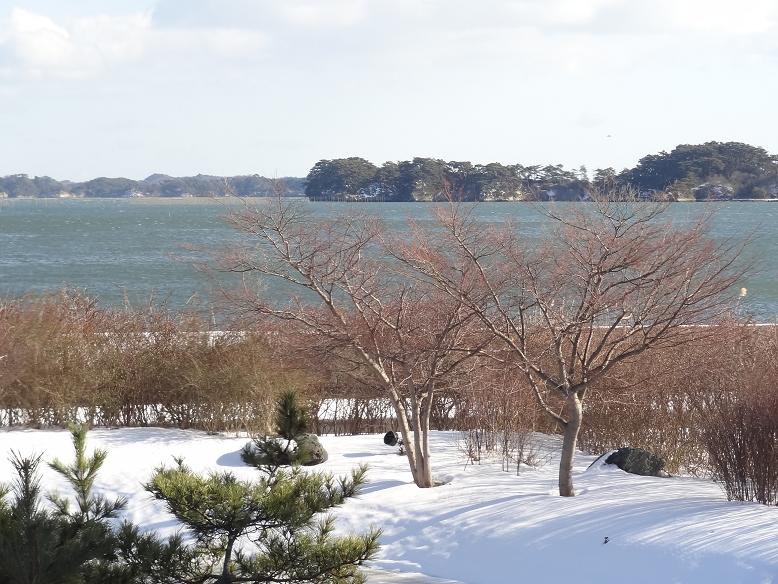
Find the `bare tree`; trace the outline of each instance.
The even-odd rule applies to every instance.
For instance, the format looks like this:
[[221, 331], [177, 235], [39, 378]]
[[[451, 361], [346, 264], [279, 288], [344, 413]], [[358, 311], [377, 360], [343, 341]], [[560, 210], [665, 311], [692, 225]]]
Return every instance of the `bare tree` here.
[[[247, 206], [229, 217], [233, 225], [247, 236], [243, 245], [236, 245], [219, 260], [220, 269], [245, 275], [243, 288], [237, 293], [228, 293], [228, 300], [247, 314], [283, 321], [289, 333], [298, 332], [308, 350], [325, 357], [327, 366], [349, 375], [367, 385], [380, 388], [396, 414], [414, 481], [420, 488], [433, 486], [430, 458], [429, 423], [434, 393], [451, 386], [485, 341], [476, 334], [477, 318], [462, 302], [419, 279], [410, 279], [398, 269], [402, 265], [389, 259], [380, 222], [370, 217], [342, 216], [326, 222], [314, 222], [299, 206], [278, 200], [255, 208]], [[256, 286], [256, 279], [247, 276], [257, 276], [269, 286], [280, 286], [286, 299], [278, 302], [279, 291]]]
[[398, 252], [403, 261], [471, 311], [497, 340], [492, 357], [520, 370], [542, 410], [562, 428], [563, 440], [559, 473], [559, 491], [561, 496], [574, 496], [572, 469], [577, 439], [581, 427], [587, 390], [619, 365], [653, 349], [677, 347], [711, 333], [706, 326], [731, 307], [731, 288], [745, 272], [737, 261], [742, 246], [732, 242], [716, 243], [706, 236], [707, 220], [703, 219], [690, 226], [674, 225], [661, 217], [666, 207], [633, 202], [609, 202], [597, 199], [594, 203], [546, 210], [554, 230], [542, 244], [520, 235], [512, 226], [485, 229], [468, 208], [452, 205], [439, 213], [440, 228], [435, 231], [417, 229], [415, 244]]

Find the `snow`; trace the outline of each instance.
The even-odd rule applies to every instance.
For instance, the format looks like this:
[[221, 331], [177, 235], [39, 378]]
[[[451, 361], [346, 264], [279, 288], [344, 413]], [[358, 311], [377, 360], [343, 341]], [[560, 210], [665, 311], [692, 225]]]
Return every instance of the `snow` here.
[[[575, 465], [577, 498], [561, 498], [556, 495], [557, 441], [552, 437], [538, 437], [550, 457], [541, 469], [522, 469], [521, 476], [501, 471], [497, 461], [472, 466], [466, 463], [455, 432], [433, 432], [434, 476], [446, 484], [432, 489], [418, 489], [411, 481], [405, 458], [383, 445], [382, 434], [320, 438], [330, 455], [328, 462], [315, 468], [345, 475], [357, 463], [368, 463], [370, 482], [361, 496], [336, 511], [338, 530], [363, 530], [372, 524], [383, 528], [381, 553], [372, 566], [369, 583], [492, 584], [515, 582], [557, 582], [569, 576], [579, 582], [616, 583], [778, 583], [778, 508], [751, 503], [727, 502], [720, 487], [709, 481], [685, 477], [659, 478], [633, 476], [600, 462], [587, 469], [596, 457], [579, 454]], [[145, 527], [171, 534], [178, 528], [175, 520], [143, 490], [142, 485], [157, 465], [173, 463], [173, 456], [183, 455], [188, 465], [198, 471], [231, 470], [244, 479], [257, 477], [257, 471], [243, 465], [238, 454], [247, 437], [153, 428], [97, 429], [89, 433], [88, 446], [106, 448], [110, 454], [96, 486], [99, 491], [128, 498], [127, 518]], [[67, 432], [50, 430], [8, 430], [0, 432], [0, 453], [15, 450], [23, 454], [45, 452], [45, 460], [71, 458], [71, 446]], [[0, 455], [0, 480], [10, 480], [10, 464]], [[47, 467], [45, 485], [64, 484]]]

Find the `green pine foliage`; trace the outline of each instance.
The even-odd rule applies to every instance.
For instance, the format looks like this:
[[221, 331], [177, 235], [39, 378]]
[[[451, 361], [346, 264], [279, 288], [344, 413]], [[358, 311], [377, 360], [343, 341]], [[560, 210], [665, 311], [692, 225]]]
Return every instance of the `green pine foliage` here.
[[296, 392], [290, 391], [285, 391], [279, 396], [277, 404], [275, 420], [276, 431], [279, 436], [287, 440], [291, 440], [300, 435], [306, 432], [308, 425], [308, 419], [307, 410], [298, 404]]
[[88, 579], [85, 574], [90, 571], [92, 565], [110, 560], [113, 552], [110, 527], [106, 522], [90, 520], [86, 521], [50, 512], [44, 508], [38, 469], [41, 457], [22, 457], [13, 454], [11, 461], [17, 476], [7, 493], [11, 500], [0, 507], [0, 582], [7, 584], [84, 584], [97, 581]]
[[[122, 498], [112, 501], [93, 493], [95, 479], [107, 456], [106, 451], [96, 450], [90, 456], [86, 452], [86, 428], [81, 426], [70, 429], [75, 452], [74, 459], [69, 465], [55, 459], [49, 466], [67, 480], [72, 490], [70, 498], [54, 492], [47, 497], [52, 505], [47, 507], [38, 473], [42, 456], [22, 457], [13, 453], [10, 460], [17, 476], [11, 485], [0, 485], [0, 584], [177, 584], [183, 581], [179, 577], [195, 560], [193, 551], [177, 536], [163, 542], [153, 534], [141, 534], [136, 527], [126, 522], [115, 528], [112, 523], [126, 504]], [[71, 509], [70, 499], [75, 499], [76, 507]]]
[[289, 442], [307, 431], [308, 425], [308, 417], [307, 410], [298, 403], [296, 392], [290, 391], [284, 391], [277, 397], [274, 423], [276, 435], [285, 440], [283, 442], [273, 437], [260, 436], [255, 438], [252, 443], [245, 446], [240, 454], [244, 464], [271, 472], [275, 467], [295, 464], [295, 453]]
[[81, 182], [54, 179], [47, 176], [37, 176], [31, 177], [25, 174], [17, 174], [0, 177], [0, 192], [5, 192], [10, 197], [57, 197], [62, 191], [77, 196], [106, 198], [125, 197], [135, 193], [153, 197], [171, 197], [185, 195], [200, 197], [224, 196], [233, 195], [243, 197], [272, 196], [276, 193], [275, 183], [283, 181], [285, 194], [289, 196], [299, 196], [303, 194], [304, 180], [298, 177], [268, 178], [257, 175], [241, 175], [229, 177], [224, 176], [200, 175], [185, 177], [176, 177], [160, 174], [153, 174], [142, 180], [103, 177]]
[[697, 145], [681, 144], [669, 152], [664, 151], [641, 158], [636, 167], [624, 171], [619, 175], [619, 179], [641, 190], [652, 189], [660, 190], [673, 189], [690, 194], [695, 186], [710, 182], [720, 183], [732, 187], [736, 196], [742, 198], [759, 197], [760, 192], [753, 192], [766, 185], [775, 185], [778, 180], [778, 157], [768, 153], [765, 149], [738, 142], [712, 142]]
[[87, 427], [83, 425], [73, 425], [70, 429], [75, 455], [72, 464], [66, 464], [57, 459], [48, 464], [50, 468], [66, 479], [73, 491], [77, 507], [75, 512], [70, 512], [70, 500], [53, 493], [49, 497], [61, 516], [70, 517], [82, 522], [99, 521], [116, 518], [118, 514], [126, 505], [126, 500], [119, 498], [113, 501], [109, 501], [102, 496], [93, 494], [94, 481], [99, 471], [107, 458], [107, 451], [97, 448], [89, 457], [86, 453], [86, 443]]
[[288, 466], [295, 463], [295, 452], [291, 448], [291, 441], [308, 429], [308, 411], [298, 403], [296, 393], [292, 391], [284, 391], [277, 397], [274, 424], [274, 429], [278, 437], [283, 438], [283, 442], [275, 438], [264, 436], [258, 436], [249, 444], [244, 447], [240, 455], [242, 460], [246, 464], [271, 473], [275, 467]]
[[257, 481], [240, 481], [232, 473], [213, 473], [207, 476], [197, 475], [179, 461], [175, 468], [159, 468], [146, 487], [156, 498], [164, 501], [169, 511], [181, 521], [196, 540], [196, 559], [184, 579], [203, 583], [258, 582], [355, 583], [364, 581], [358, 567], [377, 553], [380, 531], [374, 530], [362, 535], [335, 538], [332, 534], [333, 518], [318, 519], [319, 515], [356, 495], [365, 478], [366, 467], [360, 467], [348, 478], [335, 479], [329, 474], [306, 473], [297, 468], [287, 471], [273, 470]]
[[254, 438], [252, 442], [245, 445], [240, 454], [241, 458], [246, 465], [254, 467], [267, 472], [271, 472], [279, 466], [289, 466], [293, 464], [294, 460], [294, 450], [290, 451], [289, 443], [284, 444], [275, 438], [260, 436]]
[[[225, 584], [233, 582], [298, 582], [351, 584], [364, 581], [359, 566], [376, 554], [380, 532], [376, 530], [358, 536], [333, 537], [333, 518], [320, 515], [356, 495], [365, 478], [366, 467], [360, 467], [347, 478], [336, 479], [326, 474], [305, 473], [298, 468], [285, 472], [272, 466], [259, 481], [240, 481], [231, 473], [195, 474], [179, 459], [174, 469], [158, 468], [146, 488], [182, 522], [192, 539], [185, 539], [181, 533], [164, 541], [153, 533], [144, 534], [127, 521], [115, 527], [114, 522], [127, 503], [122, 499], [110, 500], [94, 492], [95, 480], [108, 455], [103, 449], [87, 454], [85, 426], [70, 428], [75, 457], [68, 464], [56, 459], [48, 465], [68, 482], [70, 489], [68, 496], [52, 492], [45, 500], [38, 471], [42, 456], [24, 457], [15, 454], [10, 458], [17, 477], [10, 485], [0, 485], [0, 584], [177, 584], [194, 581], [203, 584]], [[286, 428], [303, 428], [296, 401], [286, 401], [293, 423]]]
[[190, 573], [192, 565], [196, 562], [196, 551], [185, 543], [181, 535], [177, 534], [163, 541], [153, 533], [142, 534], [137, 527], [128, 522], [123, 522], [113, 534], [114, 556], [111, 561], [91, 565], [85, 572], [85, 582], [91, 584], [103, 583], [109, 584], [182, 584], [181, 574]]

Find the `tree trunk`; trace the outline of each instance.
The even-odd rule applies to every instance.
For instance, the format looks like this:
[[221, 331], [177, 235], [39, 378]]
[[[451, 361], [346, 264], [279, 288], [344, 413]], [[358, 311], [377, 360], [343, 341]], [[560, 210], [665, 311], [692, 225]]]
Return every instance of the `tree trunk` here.
[[[408, 462], [415, 484], [420, 488], [428, 488], [433, 486], [430, 460], [428, 436], [433, 391], [429, 392], [427, 399], [419, 400], [416, 388], [411, 388], [410, 405], [403, 400], [395, 389], [390, 387], [388, 396], [397, 416]], [[408, 408], [411, 414], [410, 420], [408, 414]]]
[[433, 486], [429, 456], [429, 451], [427, 434], [425, 420], [429, 412], [423, 398], [419, 404], [417, 400], [413, 400], [416, 405], [413, 414], [413, 444], [415, 463], [416, 468], [414, 474], [414, 478], [418, 487], [423, 488], [428, 488]]
[[577, 439], [582, 423], [582, 403], [577, 393], [572, 393], [567, 397], [566, 402], [567, 422], [564, 427], [564, 431], [560, 464], [559, 471], [559, 495], [565, 497], [571, 497], [575, 496], [572, 474], [574, 457]]
[[432, 408], [433, 396], [433, 392], [430, 390], [422, 409], [422, 416], [420, 425], [422, 436], [422, 452], [425, 462], [425, 466], [427, 470], [427, 478], [429, 486], [434, 486], [434, 485], [431, 473], [431, 459], [429, 443], [430, 419]]
[[233, 580], [233, 578], [230, 570], [231, 558], [236, 537], [230, 535], [228, 537], [228, 541], [224, 557], [221, 576], [217, 579], [215, 584], [230, 584]]

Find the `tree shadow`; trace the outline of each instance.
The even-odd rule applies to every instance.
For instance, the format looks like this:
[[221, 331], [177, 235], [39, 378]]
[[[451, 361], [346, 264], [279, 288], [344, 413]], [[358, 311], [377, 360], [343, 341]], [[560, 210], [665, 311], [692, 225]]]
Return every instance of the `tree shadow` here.
[[216, 459], [216, 465], [224, 467], [248, 467], [243, 461], [240, 456], [242, 449], [239, 450], [223, 454]]

